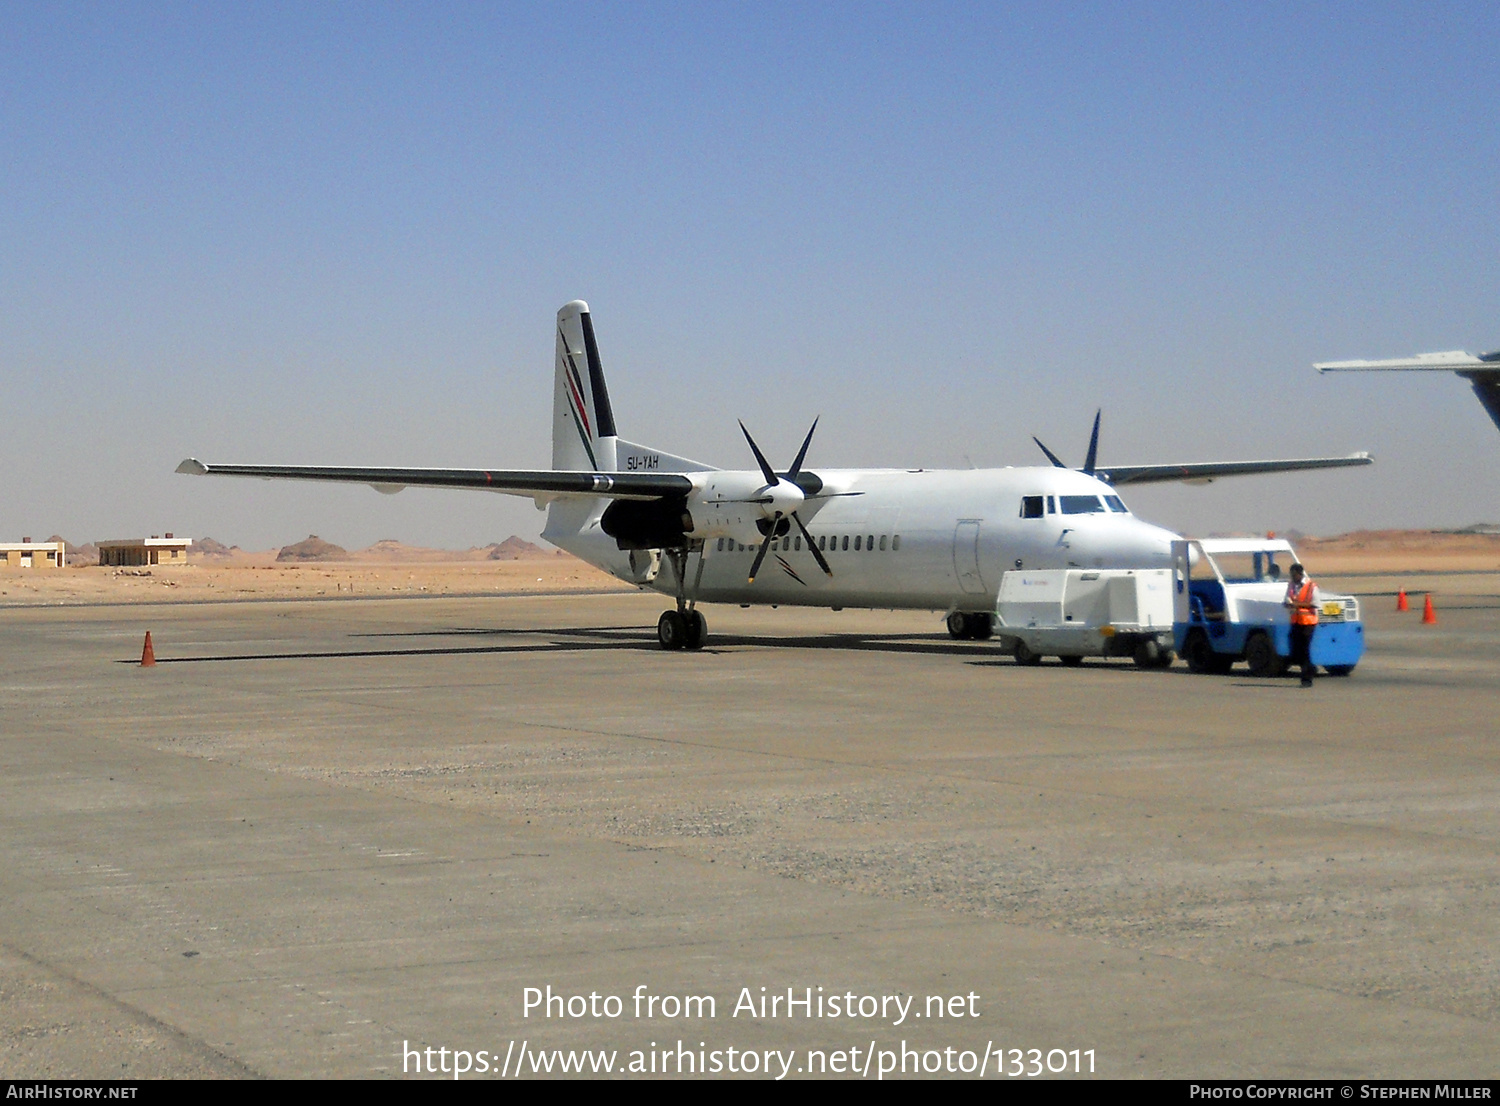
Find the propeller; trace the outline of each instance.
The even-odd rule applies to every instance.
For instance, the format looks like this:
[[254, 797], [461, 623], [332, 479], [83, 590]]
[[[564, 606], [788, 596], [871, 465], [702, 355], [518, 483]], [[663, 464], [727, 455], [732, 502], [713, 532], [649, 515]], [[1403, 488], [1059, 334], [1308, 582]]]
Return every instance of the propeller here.
[[[1081, 471], [1090, 476], [1095, 475], [1102, 408], [1096, 411], [1086, 458]], [[1055, 467], [1064, 468], [1069, 467], [1042, 442], [1033, 435], [1033, 439]]]
[[797, 509], [807, 497], [798, 479], [818, 421], [816, 417], [790, 468], [783, 477], [774, 471], [742, 421], [739, 424], [766, 482], [765, 494], [757, 499], [767, 517], [757, 523], [765, 536], [753, 561], [749, 574], [749, 582], [753, 584], [772, 542], [787, 533], [793, 521], [806, 541], [809, 550], [821, 569], [831, 578], [831, 568], [801, 519]]

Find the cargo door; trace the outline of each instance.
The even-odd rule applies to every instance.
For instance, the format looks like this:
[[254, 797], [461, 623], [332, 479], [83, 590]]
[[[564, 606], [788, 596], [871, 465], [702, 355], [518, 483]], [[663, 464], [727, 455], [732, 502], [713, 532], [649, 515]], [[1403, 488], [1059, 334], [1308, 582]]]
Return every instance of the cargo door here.
[[980, 522], [975, 519], [958, 522], [954, 533], [953, 556], [955, 575], [962, 592], [966, 594], [980, 594], [985, 590], [979, 567], [979, 550]]

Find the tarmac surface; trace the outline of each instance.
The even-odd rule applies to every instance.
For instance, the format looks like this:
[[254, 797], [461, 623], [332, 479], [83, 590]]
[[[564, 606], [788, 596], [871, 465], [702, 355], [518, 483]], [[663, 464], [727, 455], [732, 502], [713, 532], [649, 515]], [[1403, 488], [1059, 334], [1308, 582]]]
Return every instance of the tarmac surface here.
[[[0, 1077], [400, 1076], [416, 1049], [483, 1051], [510, 1075], [553, 1048], [616, 1051], [616, 1072], [682, 1045], [697, 1061], [749, 1049], [763, 1078], [767, 1050], [790, 1053], [793, 1078], [817, 1049], [873, 1079], [889, 1055], [959, 1066], [988, 1053], [985, 1073], [1059, 1063], [1108, 1076], [1494, 1077], [1500, 1049], [1500, 726], [1500, 574], [1443, 579], [1437, 627], [1391, 611], [1396, 579], [1359, 578], [1371, 649], [1356, 674], [1302, 691], [1295, 681], [1138, 671], [1120, 662], [1018, 668], [992, 644], [950, 642], [935, 614], [708, 608], [709, 648], [666, 654], [653, 641], [659, 597], [627, 595], [16, 608], [0, 615]], [[823, 996], [916, 996], [909, 1016], [805, 1017], [801, 1008], [734, 1013], [740, 998]], [[622, 999], [620, 1016], [524, 1016], [525, 987]], [[634, 1016], [637, 994], [714, 997], [716, 1016]], [[159, 665], [135, 664], [149, 628]]]

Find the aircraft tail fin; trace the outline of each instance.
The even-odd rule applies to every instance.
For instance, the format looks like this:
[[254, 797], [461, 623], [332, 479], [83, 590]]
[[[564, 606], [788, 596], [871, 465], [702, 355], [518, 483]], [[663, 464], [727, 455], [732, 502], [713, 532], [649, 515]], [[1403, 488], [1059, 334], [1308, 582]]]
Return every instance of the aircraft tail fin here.
[[557, 315], [552, 469], [560, 471], [627, 472], [685, 472], [710, 470], [714, 467], [622, 440], [618, 436], [588, 305], [577, 299], [563, 306]]
[[616, 471], [616, 429], [588, 306], [584, 301], [574, 300], [563, 306], [557, 315], [553, 442], [553, 469], [567, 471]]

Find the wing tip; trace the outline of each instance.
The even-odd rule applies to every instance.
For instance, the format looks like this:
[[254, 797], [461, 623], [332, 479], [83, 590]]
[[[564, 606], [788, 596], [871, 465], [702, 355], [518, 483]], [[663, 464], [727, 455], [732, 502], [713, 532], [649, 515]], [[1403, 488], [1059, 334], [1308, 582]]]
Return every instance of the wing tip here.
[[202, 476], [210, 473], [209, 467], [197, 459], [189, 457], [180, 462], [174, 471], [179, 474]]

